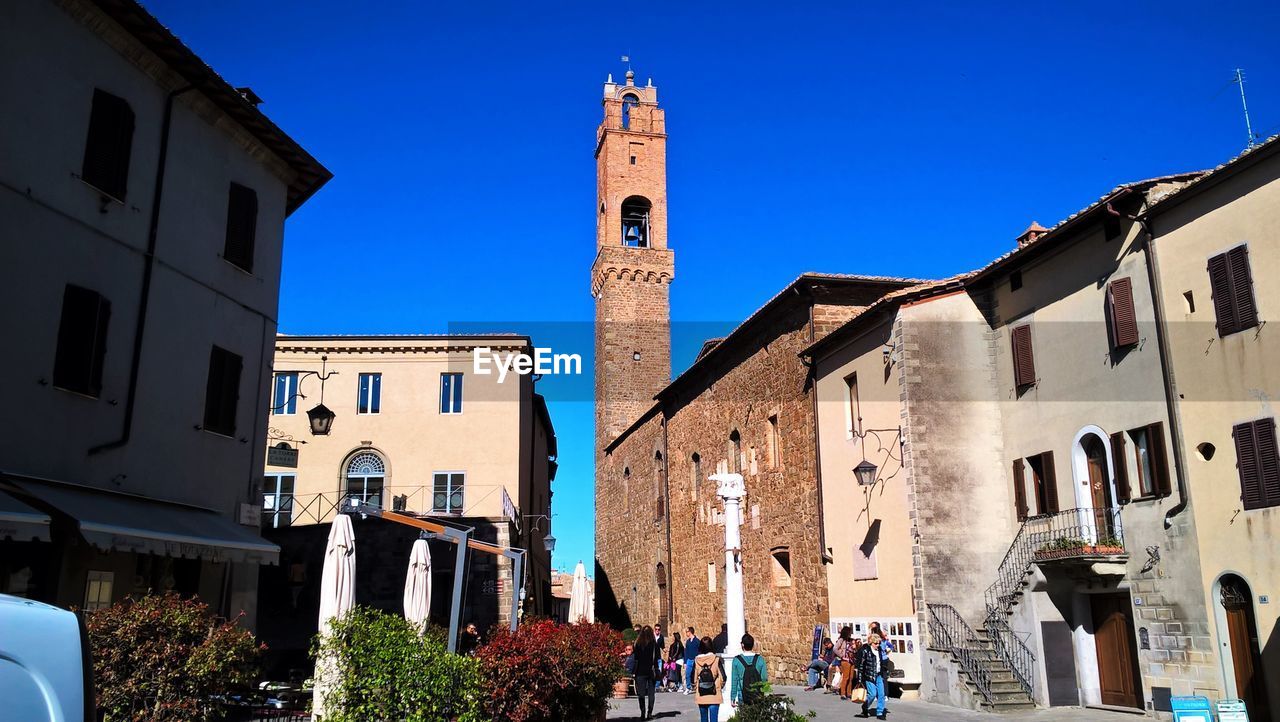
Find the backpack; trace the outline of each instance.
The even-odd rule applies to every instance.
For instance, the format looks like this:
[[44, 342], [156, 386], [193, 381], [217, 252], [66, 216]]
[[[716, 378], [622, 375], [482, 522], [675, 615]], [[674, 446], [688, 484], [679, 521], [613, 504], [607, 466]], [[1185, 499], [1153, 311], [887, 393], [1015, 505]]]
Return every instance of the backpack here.
[[697, 691], [699, 695], [716, 695], [716, 689], [715, 676], [711, 669], [709, 664], [702, 664], [697, 679]]
[[635, 659], [634, 655], [627, 655], [624, 661], [624, 667], [627, 673], [634, 675], [635, 671]]
[[744, 666], [741, 685], [742, 685], [741, 699], [744, 705], [754, 703], [759, 697], [760, 693], [757, 687], [762, 683], [762, 678], [757, 665], [761, 658], [758, 654], [752, 663], [748, 664], [743, 656], [739, 655], [736, 659]]

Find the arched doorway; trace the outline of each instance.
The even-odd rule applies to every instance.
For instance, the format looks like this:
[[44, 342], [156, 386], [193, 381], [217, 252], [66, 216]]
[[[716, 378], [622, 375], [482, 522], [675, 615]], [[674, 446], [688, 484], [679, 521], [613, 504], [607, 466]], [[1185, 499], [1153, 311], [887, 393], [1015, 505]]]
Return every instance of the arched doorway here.
[[1254, 611], [1252, 591], [1247, 582], [1236, 574], [1227, 574], [1220, 578], [1217, 601], [1220, 606], [1219, 622], [1221, 642], [1224, 648], [1223, 658], [1226, 665], [1225, 673], [1230, 681], [1234, 681], [1235, 695], [1245, 701], [1250, 719], [1270, 720], [1261, 655], [1261, 647]]
[[1106, 446], [1096, 434], [1087, 434], [1080, 441], [1085, 457], [1090, 498], [1090, 506], [1093, 510], [1093, 517], [1097, 538], [1116, 537], [1115, 531], [1110, 523], [1111, 515], [1110, 511], [1115, 505], [1111, 487], [1111, 479], [1108, 468], [1108, 458]]

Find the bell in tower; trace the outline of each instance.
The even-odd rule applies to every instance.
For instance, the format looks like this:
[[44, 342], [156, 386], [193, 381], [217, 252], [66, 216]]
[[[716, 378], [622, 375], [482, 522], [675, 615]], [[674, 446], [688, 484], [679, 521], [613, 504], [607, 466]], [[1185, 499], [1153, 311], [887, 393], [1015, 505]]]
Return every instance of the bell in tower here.
[[651, 204], [648, 200], [640, 196], [631, 196], [622, 203], [622, 226], [623, 232], [622, 245], [631, 247], [648, 248], [649, 244], [648, 232], [649, 228], [649, 216]]

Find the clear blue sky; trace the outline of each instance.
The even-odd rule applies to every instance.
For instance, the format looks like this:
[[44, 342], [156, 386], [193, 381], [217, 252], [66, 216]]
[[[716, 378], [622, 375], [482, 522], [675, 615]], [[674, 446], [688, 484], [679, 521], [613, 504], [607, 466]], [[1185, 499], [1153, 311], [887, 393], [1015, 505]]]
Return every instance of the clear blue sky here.
[[[745, 2], [507, 3], [144, 0], [146, 6], [232, 84], [252, 86], [265, 101], [262, 109], [333, 171], [336, 178], [288, 222], [280, 321], [284, 333], [443, 332], [469, 322], [530, 333], [562, 349], [590, 355], [588, 270], [594, 254], [594, 135], [606, 73], [621, 77], [620, 55], [629, 53], [641, 82], [652, 76], [667, 112], [670, 244], [678, 261], [671, 306], [676, 321], [709, 321], [707, 331], [742, 319], [798, 274], [806, 270], [935, 277], [971, 269], [1007, 250], [1032, 219], [1049, 226], [1124, 181], [1217, 165], [1243, 149], [1246, 135], [1232, 68], [1244, 67], [1255, 130], [1280, 133], [1280, 2], [1099, 3], [898, 4]], [[555, 484], [555, 563], [564, 569], [593, 557], [592, 409], [579, 384], [543, 381], [560, 438], [560, 472]], [[693, 342], [678, 343], [675, 372], [692, 361]]]

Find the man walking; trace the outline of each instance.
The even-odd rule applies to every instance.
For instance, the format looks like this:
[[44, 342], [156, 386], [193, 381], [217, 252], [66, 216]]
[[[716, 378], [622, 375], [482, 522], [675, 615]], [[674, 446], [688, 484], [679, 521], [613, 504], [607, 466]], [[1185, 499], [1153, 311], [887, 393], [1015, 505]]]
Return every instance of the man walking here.
[[768, 681], [767, 666], [764, 657], [754, 652], [754, 638], [748, 633], [741, 638], [741, 646], [744, 652], [734, 658], [731, 676], [732, 691], [731, 696], [731, 704], [735, 706], [743, 704], [750, 704], [762, 696], [757, 686]]
[[683, 657], [684, 661], [684, 669], [682, 694], [690, 694], [694, 687], [694, 661], [700, 653], [700, 640], [696, 637], [694, 628], [690, 626], [685, 629], [686, 638]]

